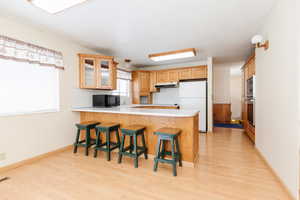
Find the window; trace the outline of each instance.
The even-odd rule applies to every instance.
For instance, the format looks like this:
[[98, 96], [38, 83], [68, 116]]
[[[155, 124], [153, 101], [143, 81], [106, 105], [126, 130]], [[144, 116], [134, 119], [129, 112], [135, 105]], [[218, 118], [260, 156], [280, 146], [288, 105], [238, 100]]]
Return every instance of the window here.
[[59, 110], [59, 74], [57, 68], [44, 66], [27, 62], [19, 62], [14, 60], [4, 59], [0, 59], [1, 72], [0, 75], [0, 97], [1, 101], [0, 108], [0, 115], [10, 115], [31, 113], [38, 112], [50, 112]]
[[113, 91], [113, 95], [114, 94], [126, 97], [130, 97], [131, 79], [131, 73], [129, 72], [127, 72], [119, 70], [117, 72], [117, 90]]

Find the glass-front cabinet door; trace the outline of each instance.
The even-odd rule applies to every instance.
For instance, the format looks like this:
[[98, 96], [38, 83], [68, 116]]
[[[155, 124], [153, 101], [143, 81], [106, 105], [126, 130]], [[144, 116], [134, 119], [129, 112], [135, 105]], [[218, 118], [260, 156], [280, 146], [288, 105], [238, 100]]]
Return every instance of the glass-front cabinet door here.
[[98, 67], [97, 72], [98, 70], [98, 81], [97, 86], [98, 88], [107, 89], [111, 89], [112, 87], [112, 78], [111, 74], [112, 70], [112, 61], [110, 60], [100, 59], [98, 63]]
[[84, 58], [83, 61], [83, 87], [88, 88], [94, 88], [96, 84], [96, 78], [95, 74], [96, 70], [96, 60], [92, 58]]
[[117, 74], [116, 70], [117, 66], [118, 63], [114, 62], [114, 58], [110, 56], [97, 55], [87, 54], [78, 54], [80, 59], [80, 88], [84, 89], [107, 90], [115, 90], [116, 88], [116, 80]]

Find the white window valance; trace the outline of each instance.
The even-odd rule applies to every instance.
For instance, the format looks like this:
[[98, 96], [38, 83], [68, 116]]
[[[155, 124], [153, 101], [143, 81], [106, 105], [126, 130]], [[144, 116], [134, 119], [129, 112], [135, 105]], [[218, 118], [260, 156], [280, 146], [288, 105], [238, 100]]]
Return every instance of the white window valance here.
[[121, 69], [118, 69], [117, 72], [117, 78], [122, 79], [129, 80], [133, 79], [132, 78], [131, 72], [125, 71]]
[[28, 62], [31, 63], [35, 63], [46, 66], [52, 66], [57, 68], [64, 69], [63, 58], [63, 56], [61, 52], [56, 51], [28, 43], [0, 35], [0, 58], [8, 59], [12, 59], [18, 61]]

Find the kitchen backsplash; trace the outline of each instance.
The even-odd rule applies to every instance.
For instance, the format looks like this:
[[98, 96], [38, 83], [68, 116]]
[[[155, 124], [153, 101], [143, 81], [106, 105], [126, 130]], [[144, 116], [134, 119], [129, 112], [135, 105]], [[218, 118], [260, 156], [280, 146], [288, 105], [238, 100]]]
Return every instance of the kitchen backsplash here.
[[161, 92], [153, 93], [153, 104], [178, 104], [179, 102], [179, 88], [161, 88], [160, 91]]

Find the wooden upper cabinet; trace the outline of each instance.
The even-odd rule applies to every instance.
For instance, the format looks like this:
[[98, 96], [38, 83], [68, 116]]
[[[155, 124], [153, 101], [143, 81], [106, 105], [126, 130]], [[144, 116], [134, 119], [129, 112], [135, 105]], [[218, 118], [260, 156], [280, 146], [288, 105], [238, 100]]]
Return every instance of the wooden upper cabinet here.
[[147, 102], [150, 103], [151, 103], [152, 98], [151, 100], [150, 85], [150, 72], [148, 71], [133, 71], [132, 74], [132, 103], [135, 104], [140, 104], [141, 102], [141, 97], [147, 97]]
[[117, 63], [113, 61], [113, 57], [107, 56], [97, 55], [79, 54], [80, 64], [80, 88], [85, 89], [96, 89], [111, 90], [115, 90], [116, 88], [116, 83]]
[[255, 61], [255, 57], [250, 58], [249, 60], [244, 67], [245, 70], [244, 71], [246, 80], [247, 80], [253, 76], [255, 75], [256, 71]]
[[207, 78], [207, 66], [202, 66], [200, 67], [192, 68], [192, 79], [198, 79]]
[[157, 82], [157, 73], [159, 72], [154, 71], [150, 71], [150, 92], [157, 92], [158, 90], [155, 86]]
[[147, 71], [135, 71], [132, 73], [133, 95], [133, 102], [138, 103], [139, 101], [140, 96], [148, 96], [153, 92], [159, 92], [160, 90], [154, 86], [159, 83], [174, 82], [175, 82], [183, 80], [191, 80], [202, 79], [207, 78], [207, 66], [194, 66], [196, 67], [191, 67], [172, 69], [167, 70]]
[[179, 72], [179, 80], [187, 80], [192, 79], [192, 69], [190, 68], [182, 68], [184, 69], [180, 69]]
[[207, 66], [196, 66], [198, 67], [183, 68], [179, 70], [179, 80], [187, 80], [198, 79], [202, 79], [207, 78]]
[[249, 69], [247, 65], [244, 67], [244, 75], [245, 81], [248, 80], [249, 76]]
[[165, 70], [163, 71], [157, 71], [157, 83], [162, 83], [169, 82], [169, 71]]
[[133, 73], [132, 71], [132, 103], [135, 104], [140, 104], [140, 100], [139, 85], [139, 79], [138, 72], [134, 71]]
[[253, 77], [251, 76], [255, 75], [255, 58], [252, 58], [249, 63], [249, 77]]
[[150, 73], [148, 72], [139, 72], [139, 91], [141, 95], [148, 95], [150, 92]]
[[171, 82], [175, 82], [179, 81], [179, 74], [178, 70], [170, 70], [168, 75], [169, 77], [169, 81]]

